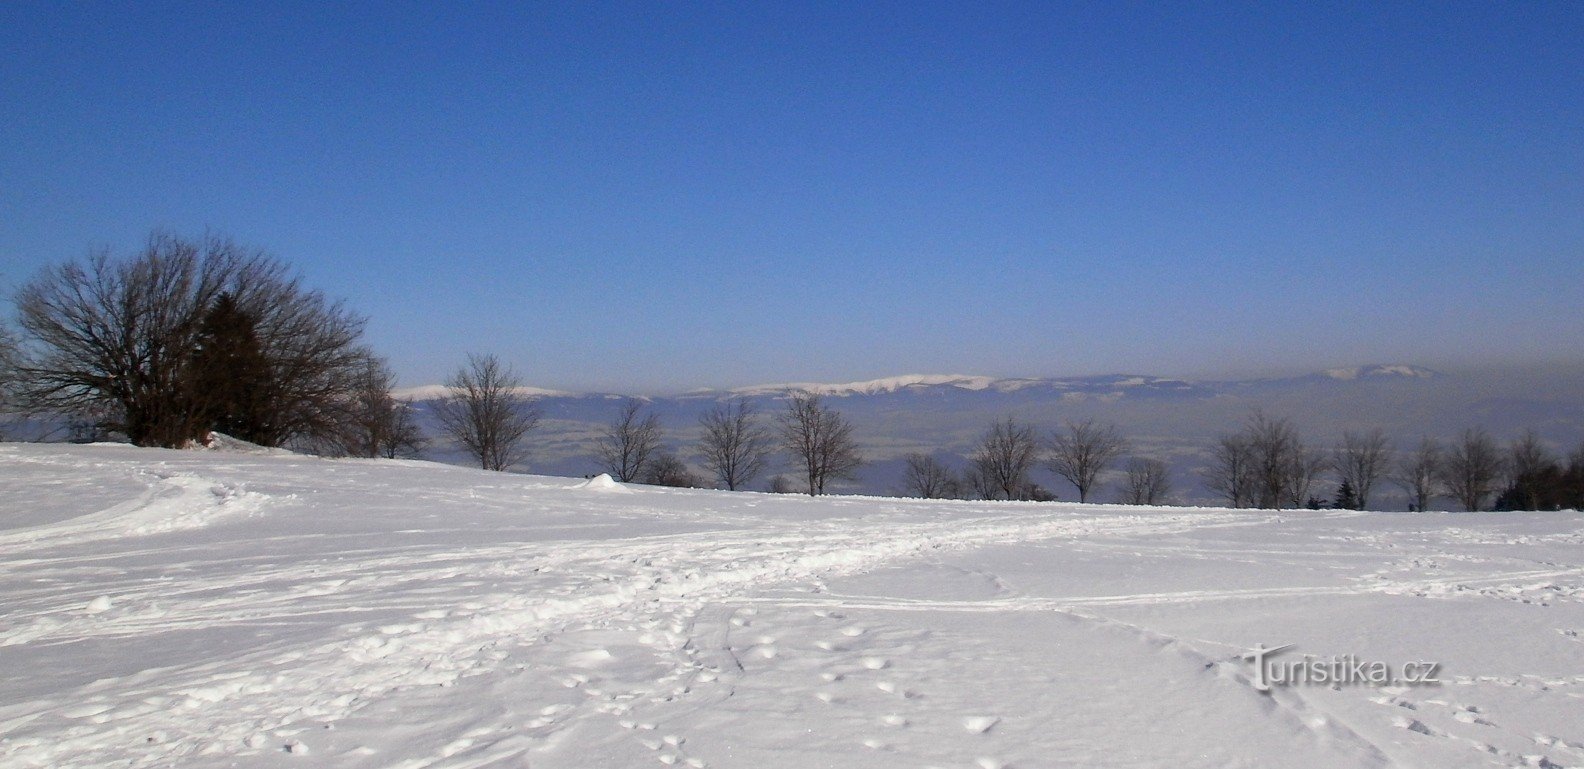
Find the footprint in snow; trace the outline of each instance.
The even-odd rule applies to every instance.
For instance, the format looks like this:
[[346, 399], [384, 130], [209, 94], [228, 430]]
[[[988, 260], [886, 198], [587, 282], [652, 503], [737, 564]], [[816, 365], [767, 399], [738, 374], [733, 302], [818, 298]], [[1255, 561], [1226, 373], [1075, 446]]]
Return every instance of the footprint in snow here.
[[890, 664], [888, 660], [878, 657], [865, 657], [860, 662], [863, 667], [870, 670], [881, 670], [887, 668]]
[[1395, 725], [1406, 730], [1429, 736], [1438, 736], [1438, 733], [1433, 730], [1422, 722], [1416, 719], [1403, 718], [1399, 718], [1394, 721]]

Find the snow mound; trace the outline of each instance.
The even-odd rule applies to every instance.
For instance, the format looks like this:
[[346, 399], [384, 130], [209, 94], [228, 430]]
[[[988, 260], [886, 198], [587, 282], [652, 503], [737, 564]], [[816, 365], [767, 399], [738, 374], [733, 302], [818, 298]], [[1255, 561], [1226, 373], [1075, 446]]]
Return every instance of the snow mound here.
[[287, 449], [274, 447], [266, 447], [224, 434], [217, 431], [211, 431], [204, 440], [191, 442], [186, 448], [197, 450], [205, 450], [256, 455], [281, 456], [291, 456], [297, 453]]
[[575, 489], [609, 493], [633, 493], [631, 489], [616, 481], [608, 474], [603, 473], [573, 487]]

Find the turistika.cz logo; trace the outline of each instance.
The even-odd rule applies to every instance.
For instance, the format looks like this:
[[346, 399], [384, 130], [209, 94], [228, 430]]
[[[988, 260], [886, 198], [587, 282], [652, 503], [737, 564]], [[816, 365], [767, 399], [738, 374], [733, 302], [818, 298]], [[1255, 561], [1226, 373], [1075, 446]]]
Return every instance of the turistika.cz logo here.
[[1340, 686], [1361, 685], [1378, 687], [1391, 686], [1432, 686], [1440, 684], [1439, 677], [1441, 662], [1417, 661], [1394, 665], [1385, 662], [1362, 660], [1352, 654], [1329, 657], [1305, 655], [1298, 659], [1276, 660], [1274, 656], [1293, 648], [1295, 644], [1267, 647], [1261, 644], [1240, 657], [1254, 665], [1253, 686], [1257, 691], [1268, 692], [1274, 686], [1316, 685], [1325, 686]]

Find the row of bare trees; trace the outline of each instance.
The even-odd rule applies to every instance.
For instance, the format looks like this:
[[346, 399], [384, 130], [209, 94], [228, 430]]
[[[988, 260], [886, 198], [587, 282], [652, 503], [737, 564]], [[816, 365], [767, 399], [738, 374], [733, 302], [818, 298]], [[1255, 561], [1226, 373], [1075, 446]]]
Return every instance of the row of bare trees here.
[[[1031, 481], [1030, 473], [1041, 464], [1073, 485], [1081, 501], [1087, 501], [1099, 486], [1101, 475], [1111, 468], [1127, 450], [1127, 443], [1114, 426], [1089, 421], [1071, 422], [1042, 441], [1037, 429], [1010, 416], [994, 421], [970, 453], [968, 466], [961, 477], [933, 455], [918, 452], [907, 455], [903, 481], [904, 493], [925, 498], [959, 498], [971, 496], [993, 500], [1049, 500], [1055, 497]], [[1137, 457], [1129, 463], [1124, 498], [1140, 504], [1161, 504], [1169, 493], [1169, 480], [1164, 463]]]
[[219, 431], [263, 446], [296, 446], [325, 453], [399, 456], [415, 450], [420, 439], [406, 405], [389, 398], [389, 369], [362, 341], [365, 319], [318, 291], [306, 288], [284, 262], [213, 233], [194, 239], [156, 231], [140, 251], [120, 256], [101, 249], [82, 259], [45, 268], [15, 294], [20, 339], [0, 331], [0, 394], [6, 407], [92, 418], [91, 434], [121, 433], [135, 445], [177, 447]]
[[1482, 429], [1471, 428], [1447, 445], [1426, 437], [1410, 451], [1393, 452], [1382, 429], [1344, 432], [1341, 442], [1329, 452], [1307, 447], [1290, 421], [1255, 412], [1241, 432], [1220, 437], [1213, 448], [1211, 466], [1203, 472], [1207, 486], [1222, 495], [1232, 507], [1286, 508], [1321, 505], [1314, 488], [1322, 476], [1331, 474], [1339, 485], [1331, 507], [1368, 510], [1382, 480], [1393, 483], [1405, 492], [1412, 510], [1428, 510], [1438, 498], [1448, 498], [1464, 510], [1500, 509], [1556, 509], [1584, 505], [1584, 447], [1564, 463], [1530, 430], [1504, 448]]
[[[863, 461], [852, 434], [852, 425], [840, 413], [826, 405], [816, 394], [792, 395], [785, 409], [775, 416], [773, 427], [762, 423], [751, 403], [741, 398], [722, 403], [700, 417], [699, 456], [704, 467], [714, 475], [715, 484], [733, 490], [744, 488], [768, 469], [777, 452], [784, 452], [803, 477], [805, 490], [811, 495], [824, 494], [830, 481], [850, 477]], [[642, 402], [629, 401], [599, 439], [596, 452], [605, 470], [617, 480], [676, 486], [701, 486], [703, 481], [693, 476], [676, 455], [662, 448], [661, 429], [657, 415], [644, 415]]]
[[[850, 477], [863, 462], [848, 420], [812, 393], [791, 396], [785, 409], [767, 426], [750, 401], [739, 399], [723, 402], [699, 418], [698, 456], [704, 468], [713, 475], [714, 484], [730, 490], [744, 489], [769, 469], [777, 453], [785, 453], [803, 478], [809, 495], [825, 494], [830, 481]], [[542, 416], [534, 400], [524, 395], [520, 378], [492, 355], [474, 356], [446, 382], [448, 392], [436, 408], [443, 430], [486, 470], [505, 470], [527, 458], [527, 436]], [[626, 402], [596, 440], [595, 453], [601, 469], [618, 481], [680, 487], [698, 487], [706, 485], [676, 453], [666, 447], [659, 416], [647, 411], [643, 401], [633, 399]], [[784, 491], [786, 479], [778, 478], [771, 485]]]

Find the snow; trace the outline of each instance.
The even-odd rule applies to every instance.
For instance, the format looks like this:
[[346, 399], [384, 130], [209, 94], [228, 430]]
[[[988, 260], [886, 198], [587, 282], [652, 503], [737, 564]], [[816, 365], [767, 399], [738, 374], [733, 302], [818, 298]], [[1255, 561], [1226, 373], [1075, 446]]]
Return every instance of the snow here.
[[1369, 377], [1433, 378], [1437, 376], [1436, 372], [1430, 370], [1408, 365], [1395, 364], [1391, 365], [1376, 365], [1329, 369], [1323, 372], [1324, 377], [1344, 381], [1351, 381]]
[[871, 395], [895, 392], [912, 387], [947, 385], [966, 390], [984, 390], [992, 386], [997, 380], [991, 377], [960, 375], [930, 375], [914, 374], [878, 379], [838, 384], [818, 383], [788, 383], [760, 385], [731, 389], [731, 394], [749, 396], [776, 394], [786, 392], [803, 392], [822, 396], [841, 397], [852, 395]]
[[573, 488], [596, 492], [613, 493], [632, 493], [631, 489], [614, 480], [608, 473], [602, 473], [582, 483], [578, 484]]
[[[392, 391], [392, 396], [399, 400], [427, 401], [448, 397], [452, 389], [442, 384], [431, 384], [404, 388], [400, 388]], [[576, 397], [578, 393], [560, 390], [527, 386], [521, 386], [513, 389], [515, 394], [526, 397]]]
[[[1584, 520], [1577, 514], [1382, 514], [930, 501], [713, 492], [495, 473], [421, 462], [346, 460], [236, 452], [0, 443], [0, 766], [676, 767], [1401, 766], [1584, 766]], [[1296, 643], [1288, 654], [1442, 664], [1439, 686], [1292, 686], [1257, 692], [1245, 652]]]

